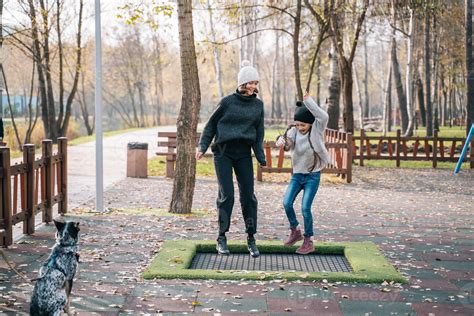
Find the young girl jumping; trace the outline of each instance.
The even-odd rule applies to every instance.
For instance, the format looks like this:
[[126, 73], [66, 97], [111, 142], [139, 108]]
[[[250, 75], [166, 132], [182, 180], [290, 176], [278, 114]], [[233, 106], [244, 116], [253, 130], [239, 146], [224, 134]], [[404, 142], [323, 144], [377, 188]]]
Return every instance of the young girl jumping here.
[[[329, 117], [327, 113], [306, 93], [304, 97], [304, 102], [298, 101], [294, 117], [295, 125], [291, 125], [287, 130], [283, 136], [279, 136], [276, 143], [277, 146], [284, 146], [285, 151], [291, 150], [292, 156], [293, 174], [286, 192], [283, 203], [290, 227], [291, 233], [284, 246], [291, 246], [304, 238], [304, 242], [295, 252], [299, 254], [308, 254], [315, 251], [312, 239], [313, 234], [313, 220], [311, 206], [320, 184], [320, 177], [321, 171], [329, 161], [329, 154], [324, 144], [324, 133]], [[302, 201], [302, 213], [304, 221], [304, 235], [302, 236], [298, 221], [293, 207], [295, 199], [301, 190], [304, 190]]]

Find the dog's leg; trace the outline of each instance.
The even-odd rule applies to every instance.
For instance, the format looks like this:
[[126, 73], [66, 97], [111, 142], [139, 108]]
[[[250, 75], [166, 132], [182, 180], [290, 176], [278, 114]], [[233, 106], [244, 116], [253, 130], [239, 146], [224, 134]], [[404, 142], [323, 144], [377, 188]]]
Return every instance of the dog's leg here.
[[73, 280], [72, 279], [70, 280], [66, 280], [65, 284], [65, 288], [67, 300], [66, 304], [64, 308], [64, 312], [68, 314], [66, 315], [71, 315], [70, 312], [70, 303], [71, 301], [70, 296], [72, 289], [73, 284]]

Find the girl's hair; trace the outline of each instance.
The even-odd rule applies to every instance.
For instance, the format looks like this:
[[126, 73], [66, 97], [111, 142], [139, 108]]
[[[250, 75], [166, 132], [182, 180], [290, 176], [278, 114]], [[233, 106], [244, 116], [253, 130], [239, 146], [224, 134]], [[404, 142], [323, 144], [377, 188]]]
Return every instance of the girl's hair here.
[[[245, 94], [247, 93], [247, 89], [246, 87], [247, 83], [243, 84], [238, 87], [238, 92], [241, 94]], [[259, 93], [259, 92], [258, 88], [255, 88], [254, 91], [254, 93]]]
[[[315, 150], [310, 137], [312, 126], [313, 125], [311, 125], [307, 134], [308, 134], [308, 139], [310, 146], [313, 151], [314, 161], [313, 160], [313, 164], [309, 169], [308, 167], [308, 172], [312, 172], [313, 170], [319, 162], [320, 161], [320, 157], [319, 156]], [[287, 139], [287, 134], [290, 129], [294, 127], [296, 127], [296, 125], [292, 124], [290, 124], [287, 128], [282, 136], [284, 139], [286, 144], [287, 144], [288, 144]], [[285, 144], [285, 151], [289, 149], [286, 146]]]

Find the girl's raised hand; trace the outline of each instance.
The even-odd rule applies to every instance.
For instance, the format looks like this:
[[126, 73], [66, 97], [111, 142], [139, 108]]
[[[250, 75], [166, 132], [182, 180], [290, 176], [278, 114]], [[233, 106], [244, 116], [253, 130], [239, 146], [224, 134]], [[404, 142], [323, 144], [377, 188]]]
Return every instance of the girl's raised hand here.
[[307, 100], [309, 96], [309, 92], [307, 91], [305, 91], [305, 93], [303, 97], [303, 100], [306, 101]]

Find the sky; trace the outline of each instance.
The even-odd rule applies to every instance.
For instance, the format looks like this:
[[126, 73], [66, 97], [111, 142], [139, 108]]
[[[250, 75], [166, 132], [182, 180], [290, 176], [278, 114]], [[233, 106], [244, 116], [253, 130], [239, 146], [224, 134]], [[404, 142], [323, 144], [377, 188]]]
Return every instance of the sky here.
[[[117, 17], [118, 14], [123, 13], [118, 7], [128, 2], [139, 1], [137, 0], [101, 0], [102, 38], [103, 42], [112, 46], [116, 40], [117, 30], [123, 29], [126, 26]], [[160, 21], [164, 26], [158, 30], [162, 39], [177, 50], [179, 47], [178, 20], [176, 10], [174, 10], [173, 15], [168, 17], [162, 15], [158, 17]], [[24, 14], [21, 14], [21, 8], [18, 0], [6, 0], [3, 21], [7, 25], [17, 24], [22, 21], [25, 25], [29, 25], [27, 18]], [[94, 10], [95, 0], [84, 0], [84, 5], [83, 42], [94, 39], [94, 24], [95, 14]], [[208, 13], [204, 10], [193, 10], [195, 40], [199, 42], [205, 39], [208, 28]], [[270, 32], [262, 32], [259, 41], [259, 47], [261, 51], [267, 51], [273, 46], [274, 40], [274, 35]], [[229, 34], [229, 30], [233, 26], [219, 25], [217, 19], [217, 15], [213, 15], [216, 26], [216, 30], [227, 39], [234, 38], [235, 34]], [[73, 38], [76, 31], [76, 22], [66, 25], [64, 38]], [[70, 17], [77, 13], [77, 0], [66, 0]], [[46, 0], [50, 5], [54, 5], [53, 0]], [[145, 33], [151, 32], [147, 28], [143, 28]], [[168, 3], [166, 0], [162, 2]]]

